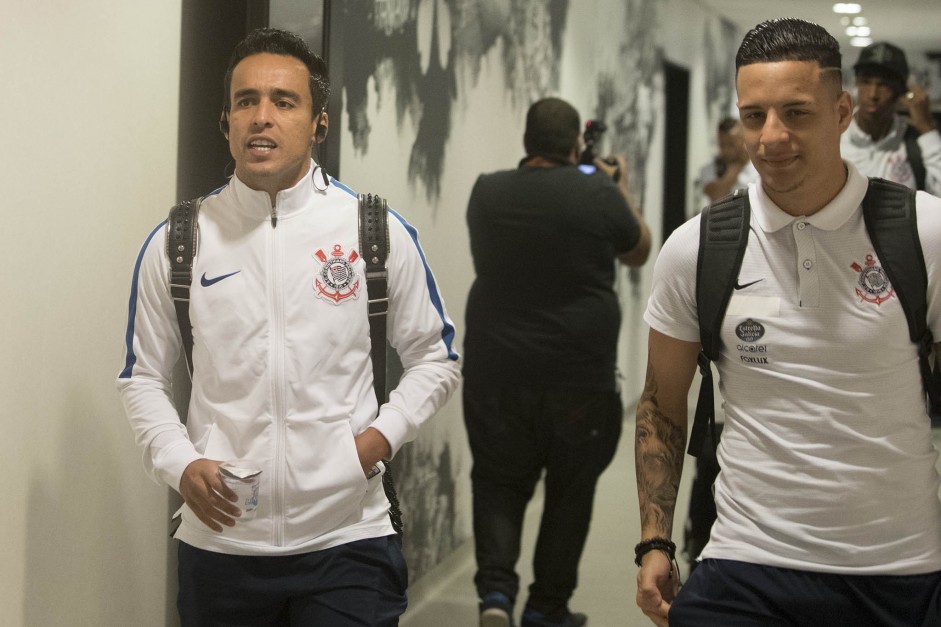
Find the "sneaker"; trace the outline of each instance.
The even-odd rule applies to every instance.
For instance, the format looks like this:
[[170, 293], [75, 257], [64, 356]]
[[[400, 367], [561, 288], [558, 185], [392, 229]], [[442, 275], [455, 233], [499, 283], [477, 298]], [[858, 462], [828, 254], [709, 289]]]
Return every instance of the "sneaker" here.
[[492, 592], [485, 595], [481, 600], [479, 607], [480, 614], [479, 623], [479, 627], [514, 627], [512, 616], [513, 604], [507, 596], [498, 592]]
[[550, 620], [542, 613], [528, 607], [523, 612], [521, 623], [521, 627], [584, 627], [587, 623], [587, 616], [582, 613], [573, 613], [566, 610], [565, 615], [561, 620]]

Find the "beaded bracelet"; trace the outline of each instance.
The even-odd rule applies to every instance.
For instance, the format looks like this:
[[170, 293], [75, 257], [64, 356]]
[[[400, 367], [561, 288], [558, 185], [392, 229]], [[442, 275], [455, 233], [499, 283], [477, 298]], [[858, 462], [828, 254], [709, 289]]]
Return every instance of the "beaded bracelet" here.
[[664, 552], [668, 557], [671, 562], [675, 561], [676, 544], [664, 537], [654, 537], [640, 542], [635, 547], [635, 565], [641, 566], [642, 557], [649, 552], [653, 550], [659, 550]]

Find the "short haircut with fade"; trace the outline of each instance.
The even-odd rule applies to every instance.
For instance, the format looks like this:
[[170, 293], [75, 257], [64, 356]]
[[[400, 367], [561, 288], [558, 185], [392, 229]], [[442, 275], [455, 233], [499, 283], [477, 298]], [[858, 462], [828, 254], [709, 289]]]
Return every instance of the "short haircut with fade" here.
[[785, 61], [807, 61], [816, 62], [820, 68], [841, 70], [842, 59], [838, 41], [818, 24], [795, 18], [779, 18], [765, 21], [757, 25], [745, 35], [736, 55], [736, 74], [741, 67], [752, 64]]

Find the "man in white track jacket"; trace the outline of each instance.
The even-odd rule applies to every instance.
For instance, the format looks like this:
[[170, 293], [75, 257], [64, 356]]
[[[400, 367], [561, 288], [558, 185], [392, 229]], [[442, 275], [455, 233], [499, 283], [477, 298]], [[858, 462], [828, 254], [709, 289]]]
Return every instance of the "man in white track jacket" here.
[[[171, 373], [181, 351], [181, 336], [169, 289], [165, 223], [149, 235], [135, 264], [129, 307], [125, 362], [117, 382], [149, 475], [179, 491], [185, 500], [177, 537], [180, 541], [180, 612], [183, 625], [249, 624], [396, 625], [406, 603], [407, 572], [389, 518], [389, 503], [382, 487], [381, 460], [389, 460], [446, 401], [459, 380], [458, 356], [452, 349], [454, 330], [413, 228], [392, 211], [389, 218], [388, 334], [403, 363], [404, 373], [388, 402], [378, 409], [373, 384], [363, 252], [359, 250], [357, 197], [352, 191], [326, 176], [310, 158], [312, 145], [324, 140], [328, 121], [325, 107], [328, 90], [326, 66], [298, 37], [268, 28], [251, 33], [234, 51], [226, 81], [228, 100], [221, 123], [237, 167], [230, 183], [203, 199], [198, 218], [199, 239], [189, 306], [194, 334], [192, 395], [184, 427], [170, 395]], [[248, 462], [262, 470], [256, 517], [244, 520], [235, 493], [222, 482], [218, 466], [224, 462]]]

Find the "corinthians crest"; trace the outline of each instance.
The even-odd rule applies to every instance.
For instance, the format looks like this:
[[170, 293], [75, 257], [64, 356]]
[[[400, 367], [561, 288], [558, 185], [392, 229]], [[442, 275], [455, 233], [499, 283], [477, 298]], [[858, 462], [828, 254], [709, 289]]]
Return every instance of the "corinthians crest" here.
[[360, 283], [352, 264], [360, 257], [354, 249], [346, 256], [340, 244], [335, 244], [329, 257], [322, 249], [316, 250], [315, 257], [323, 264], [319, 273], [314, 280], [314, 286], [318, 296], [339, 304], [345, 300], [358, 298]]
[[865, 267], [861, 266], [855, 262], [851, 264], [852, 268], [860, 274], [855, 292], [862, 300], [874, 303], [878, 305], [888, 300], [893, 296], [894, 292], [887, 275], [881, 266], [877, 265], [873, 255], [866, 255]]

